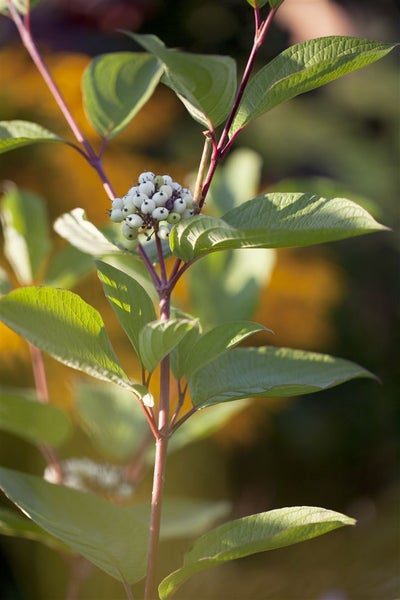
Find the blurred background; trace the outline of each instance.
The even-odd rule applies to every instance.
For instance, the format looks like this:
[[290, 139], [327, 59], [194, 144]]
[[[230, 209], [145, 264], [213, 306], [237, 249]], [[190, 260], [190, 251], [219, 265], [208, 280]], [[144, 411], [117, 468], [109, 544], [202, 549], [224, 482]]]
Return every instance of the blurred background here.
[[[168, 493], [231, 501], [233, 517], [290, 505], [317, 505], [350, 514], [359, 525], [294, 547], [260, 555], [194, 577], [175, 595], [178, 600], [216, 600], [224, 596], [244, 600], [394, 600], [400, 596], [399, 545], [399, 435], [400, 431], [399, 312], [399, 103], [398, 52], [382, 61], [278, 107], [248, 127], [239, 138], [235, 149], [250, 149], [261, 158], [259, 191], [308, 191], [350, 197], [363, 204], [392, 231], [305, 249], [278, 250], [252, 309], [252, 317], [276, 332], [262, 342], [325, 352], [357, 362], [377, 375], [382, 383], [361, 379], [321, 393], [300, 398], [258, 400], [211, 438], [193, 444], [171, 457], [166, 485]], [[245, 0], [160, 2], [155, 0], [43, 0], [32, 14], [32, 28], [47, 63], [85, 134], [97, 148], [100, 140], [84, 117], [79, 80], [92, 56], [110, 51], [139, 50], [118, 29], [157, 34], [167, 45], [194, 52], [228, 54], [237, 60], [239, 71], [243, 68], [253, 39], [253, 12]], [[160, 85], [153, 97], [127, 129], [109, 145], [105, 157], [105, 168], [118, 194], [123, 195], [143, 170], [170, 174], [178, 181], [188, 181], [199, 162], [203, 141], [201, 128], [168, 89]], [[257, 60], [259, 67], [290, 44], [314, 37], [341, 34], [392, 42], [398, 40], [399, 6], [397, 0], [285, 0]], [[85, 208], [89, 219], [99, 226], [106, 225], [109, 203], [94, 172], [69, 148], [43, 144], [1, 155], [0, 178], [44, 196], [51, 222], [62, 213], [78, 206]], [[0, 16], [0, 118], [33, 120], [70, 139], [69, 133], [53, 101], [21, 46], [12, 22]], [[1, 598], [27, 600], [63, 599], [67, 573], [62, 559], [35, 542], [0, 538], [0, 576]], [[19, 337], [0, 325], [0, 384], [29, 387], [33, 385], [28, 348]], [[93, 272], [74, 289], [101, 312], [118, 353], [126, 362], [129, 347], [103, 295]], [[39, 474], [43, 471], [42, 457], [22, 441], [2, 431], [0, 441], [0, 462], [5, 466]], [[73, 414], [70, 371], [46, 358], [51, 399]], [[104, 574], [93, 571], [83, 585], [81, 599], [115, 600], [125, 597], [117, 585]], [[162, 574], [177, 567], [186, 543], [174, 542], [163, 547]], [[187, 277], [178, 288], [176, 302], [188, 310], [196, 306], [196, 289]], [[88, 440], [79, 435], [61, 451], [64, 456], [96, 455]], [[54, 234], [55, 249], [65, 244]], [[10, 271], [4, 257], [0, 266]]]

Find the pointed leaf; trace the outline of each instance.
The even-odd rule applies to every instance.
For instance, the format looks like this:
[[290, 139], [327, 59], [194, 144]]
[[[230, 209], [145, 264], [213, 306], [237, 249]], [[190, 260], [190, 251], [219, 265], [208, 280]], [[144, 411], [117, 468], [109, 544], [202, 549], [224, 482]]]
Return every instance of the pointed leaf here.
[[146, 420], [138, 403], [131, 393], [114, 385], [103, 382], [87, 381], [78, 381], [76, 385], [76, 405], [78, 421], [91, 440], [95, 447], [108, 459], [116, 461], [128, 461], [133, 455], [147, 434]]
[[65, 442], [69, 437], [71, 433], [71, 424], [66, 414], [61, 410], [55, 406], [48, 404], [43, 404], [38, 402], [33, 392], [23, 392], [18, 389], [14, 390], [10, 389], [0, 389], [0, 429], [11, 432], [28, 441], [38, 444], [48, 444], [52, 446], [58, 446]]
[[57, 360], [71, 367], [87, 373], [94, 377], [116, 383], [128, 389], [134, 389], [119, 363], [107, 334], [100, 313], [73, 292], [45, 287], [25, 287], [11, 292], [0, 299], [0, 320], [31, 343], [52, 355]]
[[120, 249], [106, 238], [91, 222], [87, 220], [84, 209], [76, 208], [69, 212], [62, 215], [55, 221], [54, 226], [55, 231], [72, 245], [78, 249], [92, 256], [102, 256], [106, 254], [120, 253]]
[[156, 321], [146, 324], [139, 334], [140, 358], [145, 369], [152, 372], [166, 355], [172, 351], [175, 346], [179, 343], [188, 332], [196, 326], [197, 322], [185, 319], [171, 319], [163, 321]]
[[[67, 143], [65, 140], [38, 124], [32, 122], [20, 120], [14, 120], [10, 121], [0, 121], [0, 153], [6, 152], [35, 143], [44, 142], [62, 142]], [[1, 3], [0, 5], [0, 13], [1, 11]]]
[[270, 110], [274, 107], [298, 95], [321, 86], [346, 74], [371, 64], [387, 54], [397, 45], [344, 36], [330, 36], [305, 41], [286, 49], [251, 78], [246, 88], [239, 106], [239, 109], [230, 131], [231, 135], [262, 114]]
[[204, 367], [215, 359], [236, 346], [252, 334], [262, 331], [271, 331], [259, 324], [246, 321], [224, 323], [214, 328], [200, 337], [200, 338], [191, 350], [190, 355], [187, 355], [187, 360], [184, 369], [185, 376], [189, 378], [200, 369]]
[[347, 525], [355, 525], [355, 520], [340, 513], [316, 507], [299, 506], [278, 509], [267, 512], [256, 514], [223, 524], [204, 535], [193, 544], [191, 550], [185, 554], [183, 567], [167, 576], [161, 583], [159, 587], [160, 600], [165, 600], [185, 581], [194, 574], [226, 562], [264, 551], [280, 548], [311, 539]]
[[162, 82], [175, 91], [193, 118], [204, 126], [210, 129], [210, 123], [214, 127], [221, 123], [228, 115], [232, 105], [236, 91], [236, 65], [232, 58], [224, 56], [192, 54], [169, 49], [155, 36], [134, 34], [129, 32], [124, 32], [153, 55], [163, 64], [165, 71]]
[[0, 486], [8, 497], [31, 519], [38, 525], [117, 580], [135, 583], [144, 577], [146, 568], [147, 527], [140, 517], [135, 516], [134, 509], [118, 506], [107, 502], [95, 496], [62, 486], [51, 484], [38, 477], [3, 468], [0, 468]]
[[105, 294], [115, 312], [120, 323], [124, 329], [132, 344], [137, 354], [139, 355], [139, 334], [141, 330], [147, 323], [156, 319], [155, 309], [152, 301], [145, 290], [138, 282], [122, 271], [112, 266], [101, 261], [96, 261], [99, 279], [102, 283]]
[[204, 406], [247, 397], [283, 397], [307, 394], [332, 387], [354, 378], [364, 377], [375, 378], [372, 374], [355, 363], [323, 354], [285, 348], [263, 347], [259, 348], [245, 348], [235, 349], [221, 356], [193, 375], [189, 382], [191, 398], [194, 406]]
[[44, 201], [36, 194], [18, 189], [14, 186], [9, 186], [0, 204], [0, 219], [2, 224], [4, 239], [4, 252], [20, 284], [25, 285], [32, 284], [38, 276], [43, 265], [49, 254], [51, 245], [49, 237], [48, 222]]
[[124, 129], [149, 99], [153, 93], [160, 79], [162, 72], [162, 68], [153, 56], [142, 53], [118, 52], [107, 54], [94, 58], [84, 73], [82, 85], [85, 110], [90, 121], [100, 135], [109, 139], [114, 137]]
[[54, 550], [60, 550], [64, 552], [70, 550], [65, 545], [56, 538], [50, 535], [32, 521], [24, 517], [19, 513], [0, 507], [0, 534], [8, 536], [26, 539], [39, 542]]
[[199, 215], [190, 219], [183, 220], [173, 228], [169, 239], [173, 253], [183, 260], [187, 261], [212, 251], [234, 248], [263, 248], [305, 246], [348, 238], [354, 236], [388, 229], [373, 219], [366, 210], [349, 200], [340, 198], [328, 199], [305, 193], [272, 193], [252, 199], [226, 213], [222, 219]]

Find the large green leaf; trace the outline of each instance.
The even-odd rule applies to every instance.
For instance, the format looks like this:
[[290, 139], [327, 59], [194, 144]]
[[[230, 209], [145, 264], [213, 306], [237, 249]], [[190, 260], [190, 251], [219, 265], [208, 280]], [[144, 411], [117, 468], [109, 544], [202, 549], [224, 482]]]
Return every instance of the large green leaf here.
[[[33, 122], [18, 120], [13, 120], [11, 121], [0, 121], [0, 153], [2, 153], [35, 143], [44, 142], [67, 142], [63, 139], [40, 125]], [[1, 11], [1, 0], [0, 1], [0, 13]]]
[[26, 539], [39, 542], [55, 550], [61, 550], [64, 552], [70, 549], [56, 538], [49, 534], [33, 522], [15, 511], [13, 511], [0, 507], [0, 534], [8, 536]]
[[330, 36], [305, 41], [286, 49], [251, 78], [245, 90], [236, 116], [230, 131], [231, 135], [265, 112], [282, 103], [298, 95], [321, 86], [348, 73], [366, 66], [382, 58], [394, 48], [396, 44], [391, 44], [344, 36]]
[[178, 380], [185, 376], [185, 370], [188, 357], [192, 352], [193, 347], [200, 337], [201, 335], [200, 330], [201, 332], [200, 322], [197, 320], [197, 326], [190, 330], [175, 347], [171, 353], [170, 367], [174, 377]]
[[101, 261], [96, 261], [99, 279], [102, 283], [105, 294], [116, 314], [119, 321], [129, 338], [137, 354], [139, 355], [139, 334], [141, 330], [147, 323], [156, 319], [155, 309], [152, 301], [147, 293], [141, 285], [134, 279], [122, 271], [112, 266]]
[[24, 391], [17, 389], [6, 388], [0, 390], [0, 429], [8, 431], [19, 436], [28, 441], [39, 444], [48, 444], [52, 446], [56, 446], [60, 445], [67, 440], [71, 432], [71, 425], [69, 420], [65, 413], [55, 406], [48, 404], [43, 404], [38, 402], [33, 392], [29, 391]]
[[192, 54], [166, 48], [160, 39], [151, 35], [142, 35], [125, 32], [149, 52], [153, 54], [163, 65], [165, 70], [162, 82], [175, 91], [193, 118], [204, 126], [209, 128], [211, 123], [213, 127], [221, 123], [228, 115], [232, 105], [236, 91], [236, 65], [233, 59], [226, 56]]
[[19, 190], [14, 186], [9, 186], [0, 204], [0, 219], [2, 224], [4, 239], [4, 252], [20, 284], [25, 285], [32, 284], [39, 275], [50, 250], [51, 245], [49, 236], [47, 215], [45, 205], [41, 197], [31, 192]]
[[126, 461], [130, 459], [143, 441], [144, 436], [148, 435], [147, 422], [136, 400], [131, 393], [112, 384], [101, 382], [79, 380], [76, 384], [76, 405], [78, 421], [91, 440], [94, 446], [108, 459], [116, 461]]
[[239, 348], [224, 354], [194, 374], [189, 383], [192, 401], [195, 406], [205, 406], [247, 397], [292, 396], [310, 393], [333, 387], [351, 379], [361, 377], [374, 377], [371, 373], [354, 363], [328, 355], [285, 348], [261, 347], [259, 348]]
[[82, 80], [84, 104], [87, 116], [98, 133], [102, 136], [111, 139], [124, 129], [153, 94], [162, 74], [162, 68], [154, 57], [143, 53], [119, 52], [95, 57], [86, 70]]
[[185, 553], [183, 566], [166, 577], [159, 586], [159, 592], [161, 600], [165, 600], [185, 581], [194, 574], [224, 563], [253, 554], [292, 545], [324, 534], [341, 527], [355, 524], [355, 520], [343, 514], [317, 507], [300, 506], [283, 508], [253, 515], [223, 524], [204, 535], [193, 544], [189, 552]]
[[184, 375], [189, 378], [196, 372], [229, 350], [233, 348], [243, 341], [252, 334], [262, 331], [271, 331], [259, 324], [247, 321], [228, 322], [217, 326], [200, 337], [187, 356], [186, 363], [183, 368]]
[[103, 256], [107, 254], [120, 253], [120, 249], [106, 238], [105, 236], [94, 224], [87, 220], [85, 211], [81, 208], [76, 208], [71, 211], [62, 215], [55, 221], [54, 226], [55, 231], [77, 249], [92, 256]]
[[59, 361], [71, 367], [87, 373], [97, 378], [117, 383], [123, 387], [135, 390], [120, 365], [113, 349], [100, 314], [73, 292], [47, 287], [25, 287], [13, 291], [0, 299], [0, 320], [34, 345], [49, 353]]
[[31, 519], [38, 525], [117, 580], [135, 583], [144, 577], [146, 568], [147, 527], [140, 516], [136, 516], [133, 508], [122, 507], [107, 502], [96, 496], [65, 487], [49, 483], [38, 477], [3, 468], [0, 468], [0, 486], [8, 497]]
[[197, 322], [186, 319], [169, 319], [164, 321], [162, 320], [150, 322], [144, 326], [139, 335], [139, 344], [140, 350], [139, 355], [143, 365], [149, 372], [153, 371], [164, 357], [174, 349], [188, 332], [197, 326]]
[[299, 246], [305, 246], [342, 239], [354, 236], [387, 229], [373, 219], [366, 210], [349, 200], [340, 198], [329, 199], [305, 193], [272, 193], [252, 199], [226, 213], [222, 219], [199, 215], [182, 221], [173, 228], [169, 239], [173, 253], [183, 260], [187, 261], [212, 251], [234, 248], [265, 248]]

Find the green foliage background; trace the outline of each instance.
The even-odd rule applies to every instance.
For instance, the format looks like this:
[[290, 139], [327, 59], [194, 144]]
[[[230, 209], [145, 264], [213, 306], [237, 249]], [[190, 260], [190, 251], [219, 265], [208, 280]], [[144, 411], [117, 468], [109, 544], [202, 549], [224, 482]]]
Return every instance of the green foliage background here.
[[[198, 442], [170, 460], [168, 491], [233, 500], [235, 516], [283, 505], [314, 504], [345, 512], [357, 518], [360, 526], [296, 547], [254, 557], [195, 578], [176, 597], [216, 599], [222, 597], [286, 600], [322, 599], [334, 591], [341, 600], [391, 598], [400, 592], [397, 571], [398, 546], [396, 505], [399, 497], [399, 339], [397, 306], [399, 297], [398, 262], [399, 258], [398, 93], [393, 57], [278, 108], [270, 115], [248, 126], [239, 143], [257, 150], [263, 158], [263, 190], [314, 191], [328, 188], [332, 181], [373, 203], [375, 216], [394, 231], [320, 247], [278, 253], [277, 269], [294, 298], [303, 279], [309, 282], [311, 300], [303, 312], [304, 296], [289, 308], [292, 331], [282, 331], [279, 310], [273, 300], [279, 287], [277, 277], [265, 293], [258, 309], [266, 326], [276, 330], [275, 342], [322, 351], [354, 360], [376, 374], [384, 385], [356, 380], [340, 388], [299, 399], [259, 403], [210, 441]], [[245, 2], [207, 3], [191, 2], [137, 4], [136, 18], [127, 3], [121, 3], [123, 17], [117, 18], [105, 1], [95, 15], [61, 3], [52, 14], [43, 2], [32, 22], [41, 39], [58, 53], [54, 66], [60, 85], [68, 86], [76, 114], [80, 115], [79, 97], [70, 80], [77, 77], [86, 60], [84, 56], [70, 56], [70, 51], [91, 55], [114, 50], [133, 50], [131, 41], [111, 31], [117, 27], [130, 28], [160, 36], [166, 44], [198, 52], [223, 53], [238, 57], [241, 66], [251, 39], [252, 14]], [[145, 166], [172, 172], [177, 179], [197, 167], [202, 132], [164, 88], [109, 150], [108, 169], [122, 194]], [[51, 220], [64, 211], [83, 204], [92, 220], [103, 225], [108, 202], [93, 174], [65, 149], [50, 145], [23, 149], [6, 155], [0, 162], [0, 176], [46, 195]], [[0, 544], [3, 571], [0, 577], [7, 599], [56, 598], [65, 584], [67, 570], [59, 557], [37, 543], [2, 538]], [[3, 72], [0, 96], [1, 119], [33, 119], [61, 134], [58, 115], [22, 53], [16, 47], [6, 48], [15, 38], [2, 18], [0, 34], [2, 64], [14, 64]], [[399, 12], [394, 1], [344, 3], [358, 26], [357, 35], [393, 42], [395, 35], [393, 28]], [[13, 337], [1, 343], [0, 379], [7, 385], [32, 385], [28, 354]], [[1, 463], [9, 467], [39, 473], [43, 463], [28, 445], [2, 433]], [[322, 258], [324, 268], [340, 281], [338, 297], [324, 307], [311, 336], [296, 337], [322, 308], [315, 299], [325, 280], [320, 270], [307, 279], [311, 263]], [[94, 278], [88, 278], [76, 290], [100, 310], [111, 327], [113, 340], [127, 357], [129, 343], [122, 336]], [[60, 405], [69, 407], [70, 383], [68, 371], [47, 360], [52, 394]], [[98, 572], [90, 578], [82, 596], [108, 600], [122, 597], [113, 582]], [[275, 55], [286, 44], [289, 33], [276, 27], [260, 57], [259, 64]], [[171, 541], [163, 550], [163, 569], [173, 570], [183, 544]], [[84, 436], [72, 440], [64, 454], [95, 455]], [[295, 269], [284, 269], [289, 260]]]

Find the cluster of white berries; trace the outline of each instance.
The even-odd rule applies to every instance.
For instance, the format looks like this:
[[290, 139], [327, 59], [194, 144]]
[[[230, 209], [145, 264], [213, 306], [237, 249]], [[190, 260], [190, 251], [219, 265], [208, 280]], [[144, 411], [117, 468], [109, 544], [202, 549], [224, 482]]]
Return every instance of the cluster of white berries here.
[[137, 184], [130, 188], [126, 195], [121, 198], [115, 198], [112, 203], [110, 218], [113, 222], [122, 223], [122, 234], [128, 240], [136, 240], [139, 234], [144, 234], [149, 242], [154, 233], [161, 239], [168, 239], [172, 226], [182, 219], [193, 216], [196, 212], [192, 194], [189, 189], [183, 187], [177, 182], [173, 181], [169, 175], [156, 175], [151, 172], [142, 172], [139, 177]]

